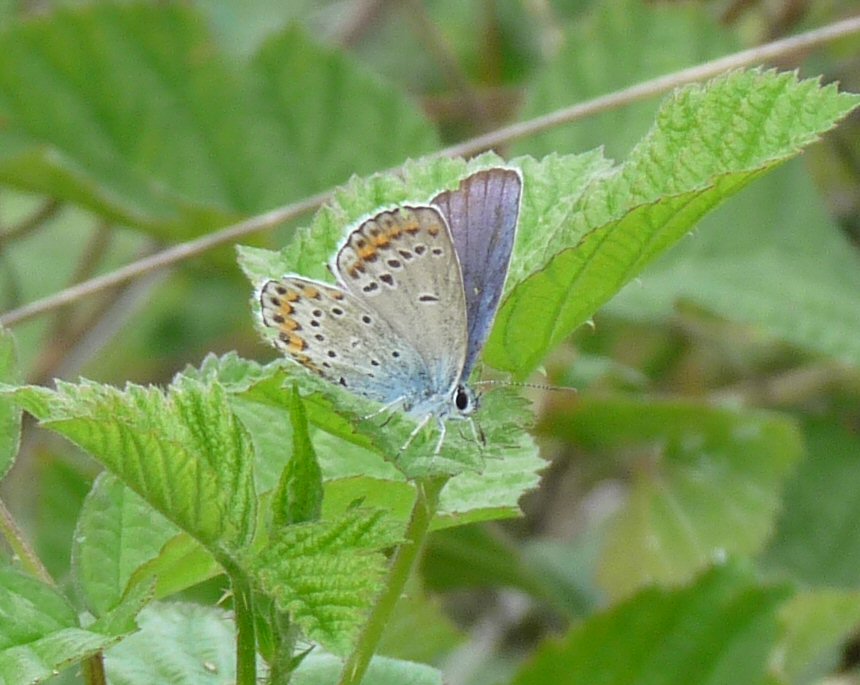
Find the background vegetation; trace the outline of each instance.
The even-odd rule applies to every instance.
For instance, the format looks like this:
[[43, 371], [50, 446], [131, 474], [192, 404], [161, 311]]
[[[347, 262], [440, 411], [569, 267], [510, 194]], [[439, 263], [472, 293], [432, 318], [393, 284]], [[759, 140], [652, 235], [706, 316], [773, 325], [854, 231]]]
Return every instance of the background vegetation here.
[[[347, 423], [367, 410], [266, 362], [277, 357], [260, 339], [250, 310], [251, 283], [293, 268], [318, 277], [344, 226], [380, 204], [427, 197], [467, 173], [465, 162], [420, 158], [485, 132], [857, 13], [852, 2], [386, 2], [0, 3], [0, 321], [11, 328], [0, 344], [1, 379], [40, 387], [7, 391], [0, 412], [0, 498], [8, 510], [0, 554], [0, 682], [98, 683], [86, 658], [103, 650], [110, 683], [223, 683], [235, 678], [235, 627], [215, 605], [246, 571], [255, 589], [258, 649], [283, 679], [310, 641], [323, 645], [302, 662], [293, 682], [334, 683], [378, 586], [388, 550], [401, 539], [417, 489], [440, 477], [419, 460], [393, 467], [382, 459], [408, 425], [354, 436]], [[455, 444], [422, 562], [389, 620], [366, 683], [595, 683], [860, 683], [856, 660], [860, 597], [860, 123], [848, 92], [860, 92], [860, 36], [853, 36], [769, 63], [822, 83], [764, 72], [736, 72], [699, 89], [627, 103], [536, 135], [503, 138], [494, 151], [524, 168], [527, 190], [507, 300], [485, 354], [488, 368], [579, 390], [577, 394], [526, 390], [535, 418], [507, 391], [489, 393], [482, 416], [491, 449]], [[342, 185], [330, 208], [242, 236], [239, 267], [233, 240], [31, 317], [20, 307], [150, 254], [193, 239]], [[301, 572], [356, 601], [341, 613], [284, 583]], [[25, 420], [18, 452], [18, 404], [54, 431]], [[125, 383], [168, 385], [169, 395]], [[370, 176], [409, 161], [398, 175]], [[199, 490], [185, 482], [193, 466]]]

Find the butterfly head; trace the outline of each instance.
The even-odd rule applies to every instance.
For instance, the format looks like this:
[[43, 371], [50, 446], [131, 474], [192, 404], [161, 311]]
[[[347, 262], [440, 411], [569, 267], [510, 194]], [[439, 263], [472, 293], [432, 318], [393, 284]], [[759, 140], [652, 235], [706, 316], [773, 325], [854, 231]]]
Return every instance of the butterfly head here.
[[455, 410], [455, 414], [461, 417], [469, 417], [479, 408], [479, 397], [471, 388], [464, 384], [460, 383], [455, 388], [452, 395], [452, 404]]

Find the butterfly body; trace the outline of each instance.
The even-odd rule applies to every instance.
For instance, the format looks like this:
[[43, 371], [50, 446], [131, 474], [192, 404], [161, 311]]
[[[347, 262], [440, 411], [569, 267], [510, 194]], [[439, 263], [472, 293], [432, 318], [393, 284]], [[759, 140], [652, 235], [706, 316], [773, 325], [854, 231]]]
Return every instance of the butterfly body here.
[[477, 407], [476, 397], [467, 384], [474, 362], [488, 335], [502, 292], [515, 236], [522, 182], [518, 171], [499, 167], [480, 171], [463, 180], [458, 189], [441, 193], [427, 204], [407, 205], [375, 214], [347, 234], [329, 265], [337, 280], [333, 285], [291, 274], [264, 283], [259, 293], [263, 324], [278, 332], [274, 343], [288, 358], [328, 381], [389, 407], [397, 406], [420, 420], [419, 428], [435, 417], [444, 436], [444, 418], [467, 418]]

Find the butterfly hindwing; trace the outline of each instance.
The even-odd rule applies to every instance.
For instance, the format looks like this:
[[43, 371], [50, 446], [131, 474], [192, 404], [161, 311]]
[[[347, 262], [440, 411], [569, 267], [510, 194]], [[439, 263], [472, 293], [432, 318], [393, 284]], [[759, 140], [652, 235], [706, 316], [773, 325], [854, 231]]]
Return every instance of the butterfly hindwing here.
[[413, 379], [422, 376], [423, 361], [386, 322], [357, 298], [339, 288], [310, 279], [291, 275], [264, 283], [259, 294], [263, 323], [278, 332], [273, 342], [287, 357], [328, 381], [341, 386], [355, 393], [385, 404], [395, 402], [412, 390]]

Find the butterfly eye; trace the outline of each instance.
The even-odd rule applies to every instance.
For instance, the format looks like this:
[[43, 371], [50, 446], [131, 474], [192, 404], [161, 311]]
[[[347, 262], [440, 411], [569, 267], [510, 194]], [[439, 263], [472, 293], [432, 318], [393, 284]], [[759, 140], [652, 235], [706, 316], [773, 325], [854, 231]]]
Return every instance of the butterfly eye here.
[[454, 405], [459, 412], [465, 415], [471, 414], [476, 408], [476, 403], [474, 394], [465, 385], [458, 385], [454, 394]]

